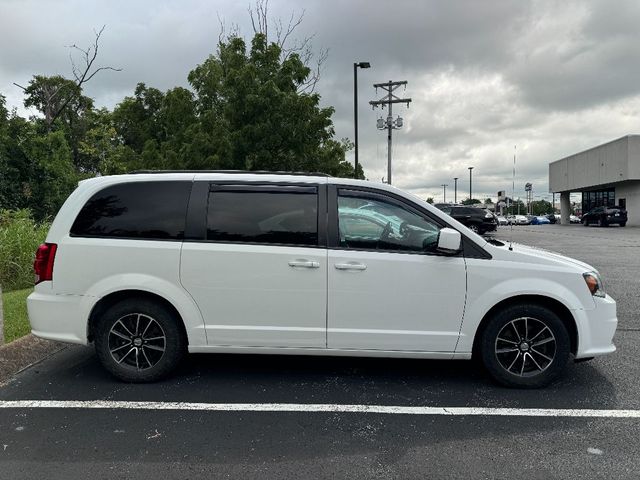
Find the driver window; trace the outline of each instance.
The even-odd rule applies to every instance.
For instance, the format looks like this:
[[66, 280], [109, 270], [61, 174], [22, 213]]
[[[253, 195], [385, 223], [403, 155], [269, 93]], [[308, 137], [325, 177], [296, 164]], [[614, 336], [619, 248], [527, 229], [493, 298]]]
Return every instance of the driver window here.
[[370, 250], [420, 252], [436, 250], [439, 232], [439, 226], [435, 223], [426, 219], [420, 215], [405, 209], [391, 202], [363, 197], [338, 195], [338, 215], [340, 242], [341, 248]]

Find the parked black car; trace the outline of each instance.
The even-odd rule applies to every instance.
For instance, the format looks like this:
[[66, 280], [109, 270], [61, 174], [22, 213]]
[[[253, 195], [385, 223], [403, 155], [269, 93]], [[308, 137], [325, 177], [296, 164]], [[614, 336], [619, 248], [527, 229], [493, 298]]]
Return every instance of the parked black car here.
[[475, 232], [481, 235], [487, 232], [496, 230], [498, 225], [497, 218], [489, 211], [485, 209], [464, 206], [460, 205], [436, 204], [435, 206]]
[[593, 224], [604, 227], [614, 224], [618, 224], [623, 228], [627, 222], [627, 211], [621, 207], [614, 206], [608, 207], [601, 206], [593, 209], [582, 216], [582, 223], [586, 226]]
[[547, 214], [546, 217], [550, 222], [552, 224], [556, 224], [557, 220], [555, 215], [553, 214]]

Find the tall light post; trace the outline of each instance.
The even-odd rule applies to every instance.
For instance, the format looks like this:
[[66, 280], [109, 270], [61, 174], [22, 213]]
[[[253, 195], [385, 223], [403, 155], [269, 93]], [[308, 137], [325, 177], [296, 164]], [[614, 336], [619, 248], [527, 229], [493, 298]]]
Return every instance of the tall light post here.
[[459, 177], [455, 177], [454, 180], [454, 204], [457, 204], [457, 182]]
[[472, 169], [473, 171], [474, 167], [468, 167], [469, 173], [469, 198], [471, 201], [472, 197]]
[[358, 179], [358, 106], [357, 83], [357, 72], [358, 68], [370, 68], [370, 62], [357, 62], [353, 64], [354, 78], [354, 110], [355, 138], [355, 148], [354, 177]]
[[441, 185], [443, 188], [443, 203], [446, 203], [446, 186], [447, 188], [448, 184], [441, 184]]

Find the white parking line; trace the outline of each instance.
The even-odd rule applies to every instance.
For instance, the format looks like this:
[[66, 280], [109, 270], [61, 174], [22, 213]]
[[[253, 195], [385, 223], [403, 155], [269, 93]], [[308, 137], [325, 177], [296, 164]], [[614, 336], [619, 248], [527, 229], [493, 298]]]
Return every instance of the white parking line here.
[[441, 407], [331, 404], [248, 403], [212, 403], [105, 401], [101, 400], [87, 401], [16, 400], [18, 401], [0, 401], [0, 408], [7, 409], [108, 409], [153, 410], [209, 411], [226, 412], [273, 412], [296, 413], [360, 413], [418, 415], [456, 416], [503, 416], [536, 417], [635, 418], [640, 418], [640, 410], [567, 409], [508, 408], [472, 407]]

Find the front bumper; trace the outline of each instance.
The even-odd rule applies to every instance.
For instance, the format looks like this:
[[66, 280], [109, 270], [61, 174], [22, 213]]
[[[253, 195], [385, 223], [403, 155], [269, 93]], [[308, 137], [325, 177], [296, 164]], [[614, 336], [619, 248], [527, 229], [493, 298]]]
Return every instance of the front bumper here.
[[28, 314], [32, 333], [38, 337], [50, 340], [79, 344], [87, 344], [87, 320], [90, 309], [91, 297], [76, 295], [63, 295], [40, 291], [34, 291], [27, 299]]
[[576, 359], [587, 358], [604, 355], [613, 352], [617, 349], [613, 343], [613, 338], [617, 327], [616, 302], [608, 295], [604, 298], [594, 297], [594, 301], [596, 308], [591, 310], [577, 310], [573, 312], [576, 317], [576, 321], [578, 330], [578, 346]]

